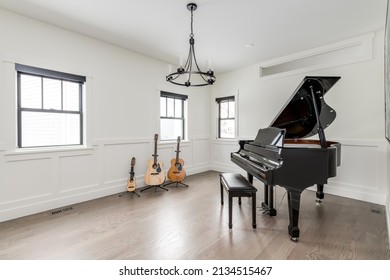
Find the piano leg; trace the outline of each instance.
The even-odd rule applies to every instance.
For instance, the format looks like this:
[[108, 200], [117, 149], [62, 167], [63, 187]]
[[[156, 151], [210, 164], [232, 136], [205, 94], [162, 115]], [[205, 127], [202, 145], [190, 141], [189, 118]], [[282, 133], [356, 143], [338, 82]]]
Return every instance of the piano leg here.
[[247, 173], [247, 178], [249, 182], [249, 183], [253, 185], [253, 175], [249, 173]]
[[324, 192], [323, 194], [324, 185], [320, 184], [317, 184], [316, 200], [317, 204], [320, 204], [322, 199], [324, 199]]
[[273, 205], [274, 199], [274, 186], [270, 185], [264, 184], [264, 202], [262, 202], [262, 207], [265, 212], [270, 216], [276, 216], [277, 212]]
[[[274, 197], [274, 186], [264, 184], [264, 202], [262, 202], [262, 209], [270, 216], [276, 216], [277, 212], [273, 205]], [[247, 179], [249, 182], [249, 183], [253, 185], [253, 175], [249, 173], [247, 173]]]
[[297, 242], [298, 240], [300, 231], [298, 226], [299, 214], [300, 203], [301, 191], [297, 191], [292, 189], [287, 189], [288, 198], [289, 222], [288, 230], [290, 237], [292, 241]]

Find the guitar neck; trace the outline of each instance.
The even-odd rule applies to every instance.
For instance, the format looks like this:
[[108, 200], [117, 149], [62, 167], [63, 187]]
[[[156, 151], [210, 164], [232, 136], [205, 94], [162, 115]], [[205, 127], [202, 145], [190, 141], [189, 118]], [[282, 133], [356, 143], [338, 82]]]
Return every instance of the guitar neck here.
[[157, 142], [155, 142], [154, 153], [153, 155], [154, 159], [154, 165], [158, 164], [157, 163], [157, 155], [158, 157], [157, 152]]
[[179, 143], [177, 144], [176, 159], [176, 163], [180, 162], [179, 161], [179, 151], [180, 153], [179, 148]]
[[133, 180], [134, 176], [134, 169], [135, 168], [131, 167], [130, 174], [130, 180]]

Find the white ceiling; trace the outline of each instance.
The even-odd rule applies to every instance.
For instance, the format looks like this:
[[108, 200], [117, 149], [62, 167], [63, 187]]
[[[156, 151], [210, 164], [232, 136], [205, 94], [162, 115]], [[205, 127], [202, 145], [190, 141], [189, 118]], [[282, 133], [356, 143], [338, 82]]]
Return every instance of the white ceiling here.
[[[0, 7], [9, 10], [104, 41], [150, 56], [174, 65], [178, 63], [180, 55], [187, 56], [189, 46], [188, 42], [190, 30], [190, 13], [186, 7], [189, 2], [195, 2], [199, 7], [194, 13], [194, 32], [196, 57], [200, 65], [205, 66], [207, 59], [211, 59], [215, 72], [220, 73], [326, 44], [361, 35], [384, 28], [387, 0], [192, 0], [37, 0], [0, 0]], [[255, 44], [250, 48], [246, 47], [247, 44]]]

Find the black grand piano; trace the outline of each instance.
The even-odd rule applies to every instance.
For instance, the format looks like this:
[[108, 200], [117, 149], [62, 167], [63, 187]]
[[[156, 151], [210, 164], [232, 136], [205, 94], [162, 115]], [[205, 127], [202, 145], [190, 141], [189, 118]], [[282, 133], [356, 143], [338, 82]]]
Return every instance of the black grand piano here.
[[[264, 183], [264, 201], [261, 206], [271, 216], [277, 215], [273, 204], [274, 186], [278, 185], [285, 188], [287, 192], [289, 215], [289, 223], [288, 230], [291, 240], [298, 241], [299, 235], [298, 223], [301, 194], [306, 188], [317, 185], [316, 197], [319, 204], [324, 197], [323, 188], [329, 177], [336, 177], [336, 169], [340, 164], [341, 144], [337, 142], [327, 141], [323, 130], [332, 123], [336, 116], [336, 112], [324, 102], [324, 96], [341, 77], [307, 76], [303, 80], [282, 109], [267, 128], [260, 129], [254, 140], [239, 140], [240, 150], [231, 154], [231, 160], [247, 172], [249, 182], [253, 183], [253, 176]], [[318, 134], [319, 139], [303, 139]]]

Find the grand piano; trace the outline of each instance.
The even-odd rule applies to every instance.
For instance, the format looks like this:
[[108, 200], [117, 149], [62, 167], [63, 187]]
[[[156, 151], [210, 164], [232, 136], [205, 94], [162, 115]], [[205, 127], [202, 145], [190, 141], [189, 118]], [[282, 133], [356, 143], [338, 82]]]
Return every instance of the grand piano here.
[[[239, 140], [239, 151], [231, 153], [231, 160], [247, 172], [249, 182], [253, 184], [253, 176], [264, 183], [264, 200], [261, 207], [271, 216], [275, 216], [277, 212], [273, 204], [274, 186], [284, 187], [287, 192], [289, 219], [288, 232], [292, 241], [298, 241], [300, 232], [298, 225], [301, 193], [307, 188], [317, 184], [316, 200], [319, 204], [324, 197], [323, 189], [329, 177], [336, 177], [336, 170], [340, 163], [341, 144], [337, 142], [327, 141], [325, 137], [324, 129], [330, 125], [336, 117], [336, 112], [325, 103], [324, 96], [341, 77], [332, 76], [306, 76], [278, 114], [268, 127], [260, 129], [254, 140]], [[304, 139], [317, 134], [319, 139]]]

